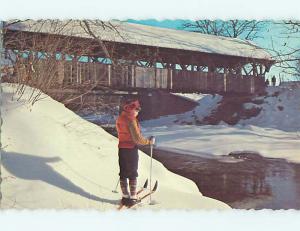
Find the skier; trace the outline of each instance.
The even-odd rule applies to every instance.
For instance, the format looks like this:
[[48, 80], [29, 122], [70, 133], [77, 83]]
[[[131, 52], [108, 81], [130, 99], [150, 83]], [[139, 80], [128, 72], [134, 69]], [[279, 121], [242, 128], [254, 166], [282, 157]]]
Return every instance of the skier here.
[[[118, 156], [119, 154], [120, 180], [120, 185], [122, 193], [122, 198], [121, 203], [126, 206], [132, 206], [139, 201], [137, 197], [137, 183], [138, 171], [137, 173], [138, 165], [138, 150], [137, 145], [152, 145], [155, 143], [155, 139], [153, 136], [148, 139], [143, 137], [140, 130], [140, 126], [138, 121], [136, 117], [141, 109], [138, 99], [134, 99], [126, 98], [121, 106], [121, 112], [116, 122], [116, 126], [118, 134], [119, 142], [119, 149]], [[128, 189], [128, 180], [129, 178], [129, 192]]]

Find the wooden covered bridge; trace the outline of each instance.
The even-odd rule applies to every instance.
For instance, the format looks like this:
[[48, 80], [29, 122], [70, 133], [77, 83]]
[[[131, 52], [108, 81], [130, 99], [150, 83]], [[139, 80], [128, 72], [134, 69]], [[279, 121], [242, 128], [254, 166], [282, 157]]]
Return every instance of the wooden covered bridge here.
[[[90, 84], [97, 86], [107, 86], [114, 89], [123, 90], [133, 90], [149, 88], [162, 89], [172, 92], [234, 93], [250, 94], [264, 91], [265, 85], [264, 77], [274, 62], [269, 53], [252, 43], [238, 39], [209, 35], [192, 32], [154, 27], [117, 21], [106, 22], [96, 21], [59, 21], [48, 20], [44, 21], [27, 21], [12, 24], [5, 28], [4, 43], [5, 48], [14, 51], [16, 58], [15, 67], [18, 78], [41, 79], [35, 81], [45, 81], [46, 73], [53, 72], [55, 77], [55, 87], [61, 87], [65, 88]], [[48, 62], [52, 57], [52, 63]]]

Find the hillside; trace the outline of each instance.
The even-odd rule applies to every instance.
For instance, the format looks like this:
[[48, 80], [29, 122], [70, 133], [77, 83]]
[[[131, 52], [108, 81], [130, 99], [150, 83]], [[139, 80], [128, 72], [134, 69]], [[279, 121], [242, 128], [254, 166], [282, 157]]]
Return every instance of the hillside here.
[[[25, 101], [31, 92], [28, 87], [20, 101], [12, 100], [13, 86], [6, 84], [2, 84], [2, 104], [1, 111], [3, 122], [1, 133], [1, 139], [3, 148], [2, 157], [2, 175], [3, 181], [1, 186], [3, 195], [2, 208], [34, 209], [41, 208], [53, 208], [57, 209], [72, 208], [92, 208], [101, 210], [116, 209], [121, 194], [111, 193], [116, 185], [118, 178], [117, 139], [106, 132], [102, 128], [83, 119], [68, 109], [62, 104], [48, 97], [43, 98], [32, 106]], [[159, 180], [159, 191], [152, 197], [156, 204], [151, 206], [146, 203], [142, 208], [155, 209], [169, 209], [173, 208], [198, 209], [229, 209], [227, 205], [219, 201], [202, 196], [197, 187], [192, 181], [170, 172], [160, 163], [154, 160], [153, 165], [153, 179]], [[141, 185], [145, 179], [149, 177], [150, 158], [140, 151], [139, 184]]]

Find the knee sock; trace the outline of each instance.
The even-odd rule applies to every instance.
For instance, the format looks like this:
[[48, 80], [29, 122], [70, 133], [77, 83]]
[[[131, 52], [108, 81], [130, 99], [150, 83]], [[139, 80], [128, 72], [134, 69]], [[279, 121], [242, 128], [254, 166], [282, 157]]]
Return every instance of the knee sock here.
[[136, 199], [137, 197], [136, 192], [137, 194], [136, 190], [137, 186], [137, 179], [135, 178], [131, 179], [129, 179], [130, 195], [131, 198]]
[[125, 179], [120, 179], [120, 185], [122, 193], [123, 194], [122, 197], [129, 198], [128, 186], [127, 179], [128, 178], [123, 178]]

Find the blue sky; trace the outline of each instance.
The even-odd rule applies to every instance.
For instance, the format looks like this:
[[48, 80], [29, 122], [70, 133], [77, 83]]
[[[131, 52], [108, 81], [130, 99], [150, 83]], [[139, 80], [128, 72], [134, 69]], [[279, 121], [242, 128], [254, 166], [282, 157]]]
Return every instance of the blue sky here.
[[[299, 43], [300, 32], [298, 35], [290, 36], [286, 33], [287, 31], [285, 27], [277, 21], [264, 21], [264, 26], [259, 34], [259, 38], [254, 39], [253, 42], [259, 46], [269, 50], [272, 54], [276, 54], [271, 51], [273, 47], [277, 50], [288, 51], [290, 47], [296, 48], [300, 48], [300, 41]], [[181, 19], [173, 20], [163, 20], [159, 21], [154, 19], [143, 20], [139, 20], [129, 19], [128, 22], [137, 23], [141, 24], [154, 26], [175, 29], [183, 29], [182, 25], [187, 22], [191, 22], [191, 20], [179, 20]], [[281, 68], [276, 68], [278, 67], [273, 66], [270, 71], [266, 76], [270, 78], [273, 74], [274, 76], [283, 78], [287, 80], [294, 80], [295, 78], [287, 74], [283, 73]]]

